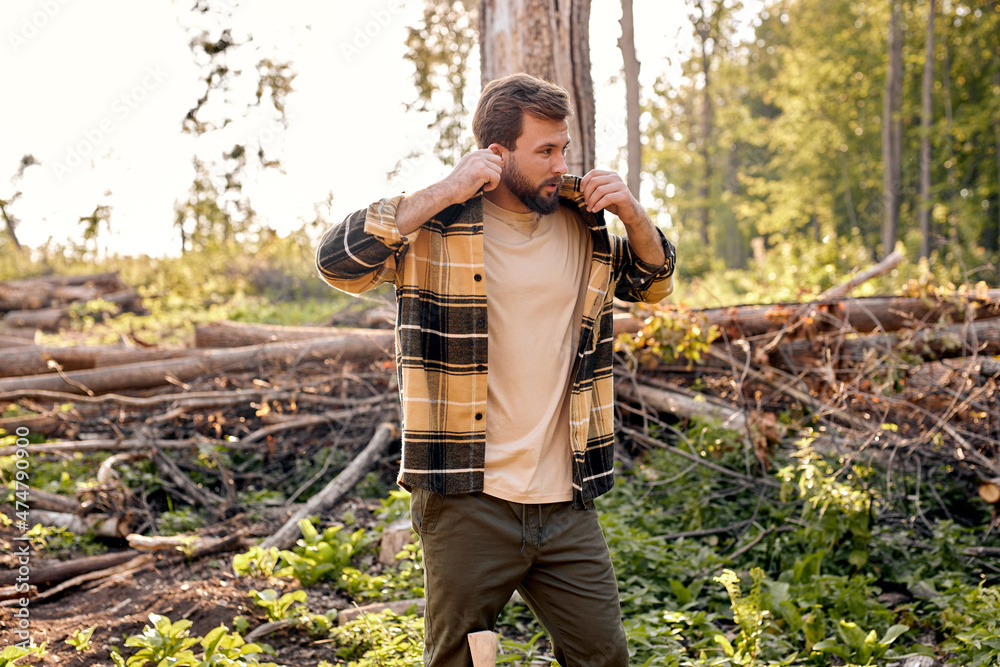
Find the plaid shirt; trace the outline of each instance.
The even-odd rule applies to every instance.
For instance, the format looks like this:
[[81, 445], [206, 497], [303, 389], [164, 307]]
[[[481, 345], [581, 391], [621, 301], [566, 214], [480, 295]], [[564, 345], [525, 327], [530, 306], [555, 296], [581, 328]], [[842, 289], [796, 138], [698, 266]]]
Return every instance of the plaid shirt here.
[[[384, 199], [354, 213], [326, 233], [317, 250], [316, 259], [321, 278], [336, 288], [356, 294], [391, 281], [397, 294], [396, 358], [403, 409], [403, 449], [399, 483], [406, 488], [417, 487], [444, 494], [476, 493], [483, 491], [488, 357], [482, 197], [481, 193], [464, 203], [446, 208], [413, 233], [403, 237], [395, 226], [395, 211], [401, 197]], [[573, 458], [574, 507], [581, 509], [612, 487], [614, 414], [612, 309], [614, 296], [627, 301], [657, 302], [671, 293], [675, 248], [659, 233], [666, 258], [665, 266], [652, 265], [635, 257], [627, 240], [607, 233], [602, 213], [587, 213], [578, 177], [565, 176], [559, 192], [564, 204], [577, 208], [591, 235], [593, 249], [571, 391], [570, 424]]]

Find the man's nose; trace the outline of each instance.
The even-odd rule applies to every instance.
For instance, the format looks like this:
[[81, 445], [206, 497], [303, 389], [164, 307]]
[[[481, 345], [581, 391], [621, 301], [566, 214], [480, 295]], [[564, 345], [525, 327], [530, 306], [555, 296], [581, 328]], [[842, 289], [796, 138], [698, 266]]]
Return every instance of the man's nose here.
[[560, 176], [567, 173], [568, 171], [564, 155], [560, 153], [556, 158], [555, 162], [553, 165], [553, 173]]

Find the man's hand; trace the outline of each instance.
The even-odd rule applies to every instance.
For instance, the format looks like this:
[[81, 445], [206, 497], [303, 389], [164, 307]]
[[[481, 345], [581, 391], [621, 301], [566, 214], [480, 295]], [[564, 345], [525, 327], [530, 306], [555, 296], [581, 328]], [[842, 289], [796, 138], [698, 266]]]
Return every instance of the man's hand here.
[[489, 148], [474, 151], [467, 154], [460, 160], [453, 170], [441, 183], [447, 185], [452, 193], [452, 204], [464, 202], [474, 196], [481, 188], [487, 191], [495, 189], [499, 184], [502, 171], [502, 158], [497, 154], [498, 144], [493, 144]]
[[637, 200], [632, 195], [629, 191], [626, 184], [616, 172], [595, 169], [590, 171], [582, 178], [581, 185], [588, 211], [595, 212], [606, 209], [618, 217], [627, 227], [648, 221], [648, 217]]
[[489, 191], [499, 186], [502, 169], [502, 158], [497, 154], [499, 146], [495, 144], [488, 148], [474, 151], [464, 156], [455, 167], [450, 174], [440, 181], [401, 200], [396, 212], [396, 226], [401, 234], [406, 235], [416, 230], [429, 218], [451, 205], [465, 202], [476, 194], [481, 188]]
[[624, 225], [629, 242], [638, 257], [651, 264], [663, 264], [666, 260], [659, 234], [641, 205], [629, 191], [626, 184], [617, 173], [603, 170], [592, 170], [582, 178], [581, 185], [588, 211], [595, 212], [606, 209], [618, 217]]

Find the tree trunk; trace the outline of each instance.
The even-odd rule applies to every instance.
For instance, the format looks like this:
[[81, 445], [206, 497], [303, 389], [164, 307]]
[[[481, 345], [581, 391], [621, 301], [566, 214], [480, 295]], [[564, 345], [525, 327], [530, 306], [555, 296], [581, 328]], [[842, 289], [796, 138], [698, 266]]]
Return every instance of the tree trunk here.
[[0, 201], [0, 214], [2, 214], [9, 236], [16, 250], [20, 253], [24, 254], [24, 249], [17, 237], [15, 229], [15, 222], [9, 215], [6, 209], [7, 202], [3, 201]]
[[[931, 206], [931, 152], [932, 98], [934, 79], [934, 26], [935, 0], [929, 0], [926, 38], [925, 61], [923, 76], [921, 126], [920, 185], [919, 223], [921, 235], [920, 257], [929, 258], [932, 245]], [[891, 251], [886, 247], [886, 255]]]
[[[994, 118], [993, 124], [995, 137], [995, 153], [997, 170], [998, 204], [1000, 204], [1000, 119]], [[994, 72], [993, 81], [995, 89], [1000, 89], [1000, 63], [998, 63]], [[1000, 251], [1000, 205], [995, 207], [997, 211], [997, 250]], [[994, 54], [994, 61], [997, 61], [996, 54]]]
[[479, 8], [481, 68], [482, 84], [513, 73], [525, 72], [562, 86], [569, 92], [576, 113], [569, 119], [571, 144], [567, 157], [567, 167], [571, 173], [582, 176], [593, 168], [595, 149], [595, 110], [589, 50], [590, 0], [566, 0], [556, 3], [540, 0], [481, 0]]
[[713, 176], [711, 143], [713, 130], [713, 110], [711, 96], [711, 56], [708, 45], [709, 38], [707, 10], [702, 2], [697, 5], [701, 11], [701, 22], [697, 30], [700, 41], [701, 64], [703, 72], [702, 111], [700, 119], [700, 150], [703, 161], [703, 179], [699, 187], [700, 215], [700, 235], [704, 248], [708, 249], [710, 241], [709, 230], [711, 219], [710, 195], [711, 191], [711, 181]]
[[888, 63], [883, 114], [882, 148], [884, 169], [883, 181], [885, 208], [882, 235], [883, 257], [893, 252], [898, 237], [901, 194], [901, 124], [900, 111], [902, 92], [902, 33], [900, 25], [899, 9], [895, 0], [891, 0], [891, 15], [888, 40]]
[[623, 66], [626, 91], [626, 116], [628, 164], [627, 179], [628, 189], [637, 200], [640, 196], [642, 160], [641, 152], [639, 76], [640, 66], [635, 49], [633, 4], [632, 0], [622, 0], [622, 17], [620, 21], [622, 32], [618, 42], [623, 58]]
[[943, 42], [944, 53], [943, 72], [943, 90], [946, 124], [946, 139], [948, 150], [947, 172], [948, 176], [948, 233], [950, 243], [955, 252], [959, 252], [960, 234], [959, 235], [958, 217], [955, 212], [955, 196], [958, 190], [957, 183], [953, 111], [950, 71], [951, 70], [950, 47], [947, 28], [949, 21], [942, 21], [942, 26], [945, 30]]

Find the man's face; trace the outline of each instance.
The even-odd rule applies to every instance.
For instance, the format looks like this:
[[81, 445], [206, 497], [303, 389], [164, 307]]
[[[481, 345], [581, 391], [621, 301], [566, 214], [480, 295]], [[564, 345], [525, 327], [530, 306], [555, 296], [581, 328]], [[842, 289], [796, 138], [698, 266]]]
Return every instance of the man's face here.
[[508, 151], [501, 177], [501, 183], [528, 209], [544, 215], [555, 212], [559, 207], [558, 190], [563, 175], [568, 172], [564, 157], [569, 142], [568, 125], [567, 120], [555, 121], [541, 119], [525, 114], [521, 134], [517, 140], [514, 151]]

